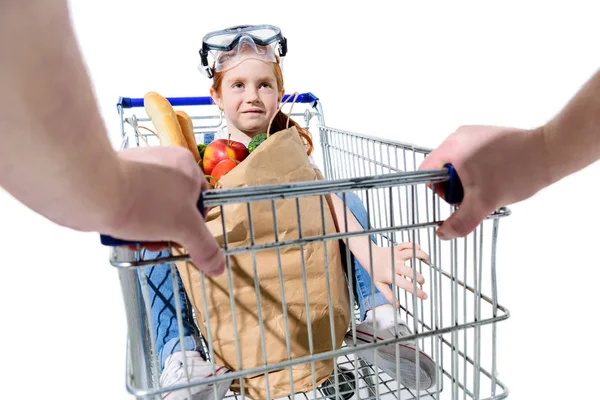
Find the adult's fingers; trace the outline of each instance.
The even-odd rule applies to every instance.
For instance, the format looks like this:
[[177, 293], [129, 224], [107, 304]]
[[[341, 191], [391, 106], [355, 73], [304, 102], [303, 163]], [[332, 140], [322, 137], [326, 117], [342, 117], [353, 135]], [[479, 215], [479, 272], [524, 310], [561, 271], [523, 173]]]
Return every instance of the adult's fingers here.
[[464, 237], [473, 231], [490, 213], [494, 211], [494, 207], [487, 207], [475, 193], [471, 192], [466, 192], [464, 201], [452, 215], [445, 221], [440, 226], [437, 230], [437, 236], [443, 240], [448, 240], [460, 237]]
[[222, 251], [220, 247], [210, 232], [205, 223], [204, 219], [198, 210], [193, 209], [189, 218], [187, 225], [184, 229], [185, 235], [181, 242], [187, 251], [193, 262], [198, 269], [210, 276], [217, 276], [224, 272], [225, 266], [225, 260]]

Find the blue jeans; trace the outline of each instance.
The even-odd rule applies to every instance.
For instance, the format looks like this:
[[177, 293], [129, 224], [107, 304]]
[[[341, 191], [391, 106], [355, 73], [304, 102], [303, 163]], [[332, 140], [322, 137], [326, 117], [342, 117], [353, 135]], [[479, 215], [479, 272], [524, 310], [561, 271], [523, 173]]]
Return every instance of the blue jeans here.
[[[158, 264], [143, 269], [148, 281], [148, 289], [151, 305], [152, 320], [156, 342], [156, 347], [159, 357], [161, 371], [167, 357], [173, 353], [181, 350], [178, 326], [176, 314], [176, 306], [171, 271], [171, 264]], [[193, 319], [192, 308], [186, 296], [180, 276], [176, 273], [182, 317], [184, 342], [183, 351], [197, 350], [202, 352], [197, 328]], [[142, 250], [142, 260], [155, 259], [161, 257], [169, 256], [169, 251], [154, 252]], [[142, 269], [138, 269], [138, 273], [142, 273]]]
[[[174, 352], [181, 351], [177, 321], [175, 300], [171, 275], [170, 264], [159, 264], [154, 266], [144, 268], [144, 272], [148, 278], [148, 282], [152, 314], [152, 320], [154, 325], [157, 351], [159, 355], [161, 369], [163, 368], [166, 358]], [[376, 287], [374, 298], [371, 292], [371, 279], [368, 273], [351, 253], [350, 256], [350, 269], [353, 276], [355, 297], [360, 309], [361, 322], [365, 317], [366, 313], [373, 308], [388, 302]], [[179, 274], [176, 274], [182, 314], [184, 343], [183, 350], [190, 351], [196, 350], [202, 352], [198, 331], [193, 320], [192, 309], [185, 293]], [[359, 197], [355, 193], [347, 192], [345, 196], [346, 205], [364, 229], [369, 229], [368, 217], [366, 209]], [[147, 260], [170, 255], [167, 251], [153, 252], [144, 250], [142, 254], [142, 259]], [[345, 270], [347, 271], [346, 250], [344, 242], [340, 240], [341, 244], [340, 249]], [[341, 192], [338, 196], [343, 199]]]
[[[350, 252], [350, 257], [352, 273], [354, 280], [354, 291], [355, 297], [360, 309], [360, 321], [364, 320], [367, 312], [375, 307], [389, 303], [378, 289], [374, 287], [375, 293], [373, 298], [371, 288], [372, 283], [370, 275], [365, 268], [363, 268], [356, 258]], [[367, 210], [358, 196], [351, 192], [345, 192], [345, 202], [347, 207], [363, 228], [368, 230], [369, 226]], [[340, 241], [340, 250], [345, 268], [347, 268], [347, 261], [345, 260], [347, 253], [344, 239]], [[337, 196], [344, 200], [343, 194], [338, 192]], [[371, 239], [375, 244], [375, 238], [371, 235]]]

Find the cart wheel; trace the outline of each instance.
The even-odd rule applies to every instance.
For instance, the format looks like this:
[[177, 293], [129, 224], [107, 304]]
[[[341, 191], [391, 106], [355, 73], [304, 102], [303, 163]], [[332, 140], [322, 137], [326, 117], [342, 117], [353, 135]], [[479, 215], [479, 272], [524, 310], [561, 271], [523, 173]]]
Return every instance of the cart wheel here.
[[[353, 373], [346, 369], [338, 367], [339, 396], [340, 399], [344, 400], [348, 400], [354, 396], [355, 392], [355, 377]], [[319, 389], [322, 394], [332, 400], [337, 400], [334, 375], [332, 374], [328, 379], [319, 386]]]

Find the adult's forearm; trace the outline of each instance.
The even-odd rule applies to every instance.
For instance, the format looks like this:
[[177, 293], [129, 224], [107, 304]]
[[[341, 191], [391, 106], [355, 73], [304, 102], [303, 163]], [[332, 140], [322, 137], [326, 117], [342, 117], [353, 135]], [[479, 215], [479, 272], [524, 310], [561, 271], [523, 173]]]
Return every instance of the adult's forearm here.
[[557, 116], [542, 128], [546, 149], [546, 155], [551, 184], [591, 164], [600, 158], [600, 69], [583, 87]]
[[[66, 1], [4, 1], [0, 18], [0, 52], [2, 59], [0, 66], [0, 130], [2, 137], [0, 148], [0, 183], [8, 192], [32, 209], [57, 223], [81, 230], [99, 230], [114, 223], [113, 218], [119, 207], [124, 176], [119, 158], [108, 140], [71, 25]], [[80, 226], [72, 226], [71, 221], [79, 221]]]

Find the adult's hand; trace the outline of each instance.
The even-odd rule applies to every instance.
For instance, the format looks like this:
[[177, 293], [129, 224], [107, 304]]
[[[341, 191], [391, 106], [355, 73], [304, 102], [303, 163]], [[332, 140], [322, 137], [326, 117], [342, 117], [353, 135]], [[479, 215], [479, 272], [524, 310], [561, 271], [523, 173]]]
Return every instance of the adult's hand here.
[[[419, 170], [430, 170], [441, 169], [447, 163], [452, 163], [461, 180], [464, 191], [464, 199], [455, 212], [438, 228], [437, 233], [441, 239], [446, 240], [465, 236], [471, 232], [491, 213], [499, 207], [523, 200], [531, 196], [549, 183], [544, 137], [542, 129], [530, 131], [512, 128], [489, 126], [463, 126], [447, 138], [437, 149], [430, 153], [420, 166]], [[440, 196], [444, 195], [442, 185], [436, 185], [436, 191]]]
[[[225, 264], [221, 249], [207, 228], [203, 217], [197, 207], [200, 192], [209, 188], [189, 149], [167, 146], [159, 147], [134, 148], [125, 150], [119, 154], [124, 166], [127, 197], [122, 209], [117, 215], [109, 233], [113, 236], [124, 239], [162, 242], [173, 241], [186, 249], [195, 265], [202, 271], [210, 275], [217, 275], [223, 272]], [[154, 249], [161, 246], [153, 245]]]

